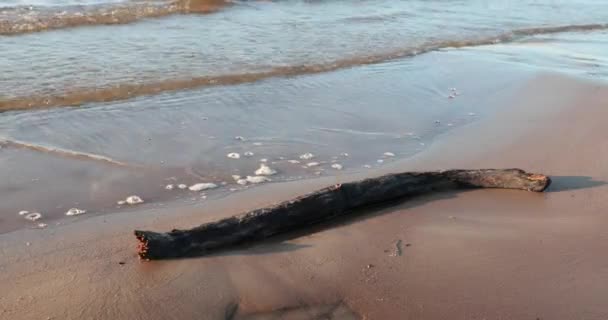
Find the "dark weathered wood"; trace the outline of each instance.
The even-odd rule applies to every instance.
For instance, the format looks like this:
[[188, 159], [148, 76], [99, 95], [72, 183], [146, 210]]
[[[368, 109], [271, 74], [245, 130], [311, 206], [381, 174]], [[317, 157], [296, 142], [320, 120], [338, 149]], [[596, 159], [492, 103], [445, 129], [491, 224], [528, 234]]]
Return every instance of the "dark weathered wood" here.
[[363, 207], [436, 190], [443, 190], [451, 188], [494, 188], [517, 189], [538, 192], [544, 191], [549, 185], [551, 181], [549, 177], [538, 174], [530, 174], [518, 169], [488, 169], [484, 170], [457, 170], [426, 172], [410, 172], [394, 174], [331, 186], [270, 207], [254, 210], [244, 214], [201, 225], [189, 230], [175, 230], [165, 233], [135, 230], [135, 235], [139, 241], [139, 256], [144, 259], [161, 259], [201, 255], [225, 247], [267, 238], [274, 235], [302, 228], [348, 214], [354, 210]]

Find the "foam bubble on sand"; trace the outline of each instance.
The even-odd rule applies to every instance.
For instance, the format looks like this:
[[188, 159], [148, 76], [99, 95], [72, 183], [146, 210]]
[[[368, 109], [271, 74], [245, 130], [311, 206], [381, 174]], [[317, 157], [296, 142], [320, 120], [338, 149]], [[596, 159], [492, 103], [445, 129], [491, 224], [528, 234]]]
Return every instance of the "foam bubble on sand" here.
[[475, 116], [476, 114], [472, 112], [468, 113], [469, 116]]
[[136, 195], [134, 195], [127, 197], [125, 200], [126, 204], [133, 205], [140, 204], [144, 202], [143, 199]]
[[48, 225], [44, 223], [38, 223], [37, 226], [37, 228], [43, 229], [47, 227]]
[[248, 183], [247, 179], [238, 179], [236, 182], [237, 184], [245, 186], [243, 185], [246, 185]]
[[365, 164], [367, 165], [363, 165], [364, 168], [369, 169], [371, 168], [371, 165]]
[[126, 203], [126, 201], [125, 200], [121, 200], [116, 203], [119, 205], [125, 205]]
[[343, 168], [344, 167], [340, 164], [336, 163], [334, 164], [333, 164], [330, 166], [334, 169], [338, 170], [342, 170]]
[[382, 159], [378, 159], [377, 162], [378, 163], [382, 164], [383, 162], [384, 164], [384, 160]]
[[395, 154], [391, 152], [385, 152], [383, 155], [386, 157], [395, 157]]
[[315, 157], [314, 154], [310, 153], [305, 153], [301, 155], [300, 154], [300, 159], [305, 160], [309, 160]]
[[259, 160], [261, 161], [259, 162], [265, 163], [269, 160], [265, 158], [263, 158]]
[[294, 164], [300, 164], [300, 161], [296, 160], [288, 160], [289, 163]]
[[183, 189], [182, 190], [187, 188], [188, 186], [185, 184], [179, 184], [178, 187], [179, 189]]
[[231, 153], [227, 154], [227, 157], [233, 159], [238, 159], [240, 158], [240, 154], [236, 153]]
[[320, 165], [320, 163], [318, 162], [310, 162], [305, 165], [308, 167], [315, 167]]
[[216, 184], [212, 183], [197, 183], [199, 184], [195, 184], [189, 187], [189, 190], [194, 191], [199, 191], [211, 189], [214, 189], [218, 187]]
[[245, 138], [242, 136], [237, 136], [233, 139], [240, 141], [245, 141]]
[[241, 178], [241, 176], [239, 175], [232, 175], [232, 178], [236, 181], [240, 180]]
[[267, 177], [263, 176], [247, 176], [246, 181], [253, 184], [257, 184], [265, 182], [269, 182], [272, 180]]
[[39, 213], [30, 213], [26, 215], [25, 214], [24, 218], [31, 221], [36, 221], [38, 220], [43, 216]]
[[259, 169], [255, 171], [255, 174], [258, 176], [266, 176], [273, 175], [277, 173], [276, 170], [274, 170], [266, 165], [262, 163]]
[[264, 144], [260, 142], [254, 142], [253, 145], [256, 146], [261, 146]]
[[19, 215], [22, 216], [29, 214], [29, 211], [27, 211], [23, 210], [25, 211], [21, 211], [20, 210]]
[[341, 156], [345, 157], [349, 157], [349, 153], [341, 153]]
[[165, 186], [165, 189], [168, 190], [172, 190], [174, 189], [174, 185], [173, 184], [169, 184]]
[[255, 156], [254, 155], [254, 153], [249, 151], [248, 151], [244, 153], [244, 156], [249, 157]]
[[75, 208], [71, 208], [64, 214], [68, 216], [73, 216], [80, 215], [86, 213], [86, 210], [83, 210]]

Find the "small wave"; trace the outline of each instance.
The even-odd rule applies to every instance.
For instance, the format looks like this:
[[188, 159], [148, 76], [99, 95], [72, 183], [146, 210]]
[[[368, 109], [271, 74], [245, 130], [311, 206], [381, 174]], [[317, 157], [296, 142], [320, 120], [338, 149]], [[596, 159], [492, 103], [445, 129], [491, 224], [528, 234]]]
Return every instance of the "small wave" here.
[[38, 9], [34, 7], [25, 7], [3, 8], [0, 12], [0, 35], [14, 35], [81, 26], [98, 25], [126, 24], [147, 18], [154, 18], [176, 14], [205, 13], [215, 12], [228, 4], [226, 0], [180, 0], [173, 2], [123, 4], [88, 6], [80, 6], [64, 7], [59, 10], [46, 8]]
[[321, 131], [334, 133], [354, 135], [373, 136], [382, 136], [386, 137], [399, 138], [403, 137], [403, 135], [399, 134], [384, 132], [378, 132], [366, 131], [347, 129], [334, 128], [316, 127], [309, 130], [317, 131]]
[[323, 64], [309, 64], [274, 67], [266, 71], [210, 76], [193, 77], [185, 79], [172, 79], [156, 82], [134, 84], [130, 83], [120, 84], [103, 88], [86, 88], [58, 94], [44, 95], [38, 95], [0, 100], [0, 112], [20, 110], [41, 109], [53, 107], [74, 107], [89, 103], [109, 102], [128, 99], [139, 96], [152, 95], [170, 91], [186, 90], [203, 87], [234, 85], [253, 82], [274, 77], [286, 77], [329, 72], [353, 67], [380, 63], [392, 60], [414, 56], [433, 51], [450, 48], [457, 48], [488, 45], [514, 41], [522, 37], [543, 34], [549, 34], [563, 32], [586, 31], [608, 29], [608, 24], [590, 24], [586, 25], [576, 25], [519, 29], [495, 36], [474, 39], [439, 41], [411, 48], [407, 48], [371, 55], [350, 57]]
[[46, 146], [10, 139], [0, 138], [0, 146], [31, 150], [33, 151], [56, 155], [75, 159], [95, 161], [122, 167], [136, 167], [133, 165], [119, 161], [106, 156], [94, 154], [59, 148]]

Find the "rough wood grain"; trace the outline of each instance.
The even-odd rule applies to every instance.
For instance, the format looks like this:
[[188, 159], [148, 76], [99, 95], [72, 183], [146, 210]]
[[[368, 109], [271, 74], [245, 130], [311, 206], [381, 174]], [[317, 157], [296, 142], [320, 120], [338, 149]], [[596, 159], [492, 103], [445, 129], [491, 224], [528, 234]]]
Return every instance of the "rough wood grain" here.
[[165, 233], [135, 230], [135, 235], [139, 242], [138, 251], [139, 257], [146, 260], [184, 257], [201, 255], [226, 247], [267, 238], [274, 235], [303, 228], [349, 214], [356, 209], [389, 201], [434, 191], [458, 188], [493, 188], [516, 189], [538, 192], [544, 191], [551, 183], [550, 177], [538, 174], [531, 174], [519, 169], [484, 169], [482, 170], [458, 170], [423, 172], [410, 172], [394, 174], [331, 186], [276, 205], [251, 211], [243, 214], [204, 224], [189, 230], [175, 230]]

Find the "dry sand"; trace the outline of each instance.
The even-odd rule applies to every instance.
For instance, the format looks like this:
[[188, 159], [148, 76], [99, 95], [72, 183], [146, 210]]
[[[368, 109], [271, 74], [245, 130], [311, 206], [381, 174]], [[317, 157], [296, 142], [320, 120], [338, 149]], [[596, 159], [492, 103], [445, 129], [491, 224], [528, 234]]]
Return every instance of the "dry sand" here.
[[533, 319], [608, 319], [608, 307], [604, 300], [608, 292], [608, 240], [606, 207], [608, 170], [603, 167], [608, 155], [608, 107], [608, 87], [554, 75], [544, 75], [525, 85], [520, 93], [500, 112], [439, 139], [429, 150], [407, 161], [385, 167], [375, 175], [392, 171], [454, 168], [516, 167], [553, 175], [555, 184], [544, 194], [499, 190], [482, 190], [446, 193], [423, 197], [365, 215], [359, 219], [245, 249], [224, 252], [211, 257], [159, 262], [139, 262], [135, 255], [134, 227], [161, 230], [189, 226], [280, 200], [347, 178], [324, 178], [311, 181], [268, 185], [204, 204], [204, 208], [183, 208], [179, 212], [143, 211], [97, 217], [44, 230], [23, 230], [0, 235], [0, 319]]

